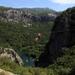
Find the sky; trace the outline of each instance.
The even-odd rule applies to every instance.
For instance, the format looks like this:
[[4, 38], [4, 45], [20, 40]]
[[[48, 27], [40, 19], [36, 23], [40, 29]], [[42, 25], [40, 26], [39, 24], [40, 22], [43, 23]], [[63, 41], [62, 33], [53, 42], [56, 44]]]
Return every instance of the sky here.
[[62, 11], [68, 8], [75, 6], [75, 0], [0, 0], [0, 6], [3, 6], [17, 8], [48, 8], [58, 11]]

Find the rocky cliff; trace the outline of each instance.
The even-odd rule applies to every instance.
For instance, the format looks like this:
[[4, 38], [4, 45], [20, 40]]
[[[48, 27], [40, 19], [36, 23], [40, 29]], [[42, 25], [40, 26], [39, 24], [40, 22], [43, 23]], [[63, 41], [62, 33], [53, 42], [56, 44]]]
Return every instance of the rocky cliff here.
[[59, 16], [57, 17], [54, 23], [54, 28], [53, 26], [52, 32], [50, 36], [51, 36], [47, 44], [46, 44], [44, 52], [40, 55], [39, 59], [38, 66], [46, 67], [50, 64], [54, 63], [54, 62], [57, 58], [58, 57], [62, 55], [64, 51], [64, 48], [70, 47], [74, 45], [75, 45], [75, 7], [71, 8], [70, 8], [65, 11]]
[[17, 22], [15, 23], [21, 22], [28, 23], [26, 22], [39, 21], [51, 21], [55, 19], [57, 15], [57, 12], [54, 11], [47, 8], [34, 8], [36, 9], [32, 8], [34, 9], [24, 8], [20, 9], [12, 8], [0, 7], [0, 21], [11, 22]]

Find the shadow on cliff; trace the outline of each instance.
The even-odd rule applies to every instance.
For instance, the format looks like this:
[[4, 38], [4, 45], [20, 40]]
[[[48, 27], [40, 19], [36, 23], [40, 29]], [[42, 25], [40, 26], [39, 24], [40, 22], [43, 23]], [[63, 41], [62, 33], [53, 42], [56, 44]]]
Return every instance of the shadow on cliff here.
[[35, 62], [36, 66], [42, 67], [46, 67], [49, 66], [49, 65], [54, 63], [54, 62], [57, 58], [58, 57], [62, 56], [64, 51], [63, 48], [70, 47], [74, 45], [75, 43], [75, 8], [70, 8], [65, 11], [59, 16], [55, 19], [54, 26], [51, 33], [51, 36], [48, 43], [46, 45], [44, 49], [44, 52], [40, 55], [39, 59], [40, 60]]

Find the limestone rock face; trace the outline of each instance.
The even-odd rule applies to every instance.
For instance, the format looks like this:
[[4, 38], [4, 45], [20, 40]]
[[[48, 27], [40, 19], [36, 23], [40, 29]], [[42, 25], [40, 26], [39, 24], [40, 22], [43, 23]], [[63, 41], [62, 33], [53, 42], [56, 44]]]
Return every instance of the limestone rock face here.
[[64, 50], [62, 49], [66, 47], [70, 47], [74, 45], [75, 45], [75, 6], [74, 8], [70, 8], [65, 11], [59, 16], [57, 17], [54, 23], [54, 28], [53, 26], [52, 32], [50, 36], [49, 42], [46, 44], [44, 52], [40, 55], [38, 63], [39, 66], [46, 67], [50, 64], [55, 63], [53, 62], [57, 59], [56, 58], [62, 55]]
[[0, 58], [7, 57], [9, 59], [11, 59], [11, 61], [15, 62], [20, 65], [24, 64], [23, 63], [22, 59], [20, 57], [13, 49], [7, 48], [0, 48]]
[[[31, 23], [33, 21], [54, 21], [54, 20], [58, 14], [57, 12], [49, 9], [43, 8], [39, 9], [41, 8], [37, 8], [33, 9], [35, 8], [32, 9], [28, 8], [30, 9], [24, 8], [25, 9], [21, 8], [19, 9], [13, 8], [9, 8], [3, 7], [1, 8], [0, 6], [0, 21], [7, 22], [17, 23], [21, 22], [26, 23], [24, 24]], [[39, 12], [41, 14], [42, 11], [44, 14], [46, 12], [47, 14], [47, 15], [48, 16], [41, 16], [43, 15], [39, 16]], [[45, 11], [49, 11], [48, 13], [47, 12]], [[3, 9], [3, 10], [2, 11], [2, 9]], [[52, 12], [51, 13], [51, 11], [52, 11]], [[41, 11], [41, 12], [40, 12], [40, 11]]]

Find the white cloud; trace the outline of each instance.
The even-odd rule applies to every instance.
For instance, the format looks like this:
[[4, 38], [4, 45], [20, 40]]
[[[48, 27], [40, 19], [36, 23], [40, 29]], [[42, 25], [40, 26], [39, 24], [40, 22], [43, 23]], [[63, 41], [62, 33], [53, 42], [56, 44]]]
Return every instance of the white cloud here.
[[75, 0], [48, 0], [53, 2], [55, 3], [62, 4], [75, 4]]

